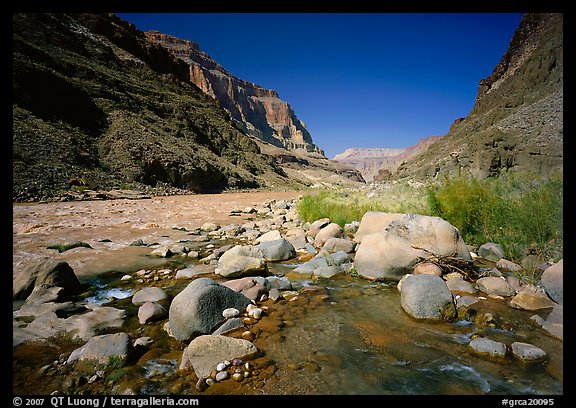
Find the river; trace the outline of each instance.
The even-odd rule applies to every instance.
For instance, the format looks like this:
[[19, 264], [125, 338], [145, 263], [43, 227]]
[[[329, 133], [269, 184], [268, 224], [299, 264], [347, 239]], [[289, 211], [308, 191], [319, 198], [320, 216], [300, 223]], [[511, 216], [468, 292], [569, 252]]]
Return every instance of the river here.
[[[497, 318], [493, 326], [479, 327], [473, 322], [462, 318], [452, 322], [433, 323], [416, 321], [405, 314], [400, 307], [400, 295], [394, 283], [374, 282], [346, 275], [342, 277], [317, 280], [291, 279], [293, 286], [301, 292], [296, 301], [266, 302], [268, 310], [252, 331], [258, 333], [254, 343], [263, 353], [255, 363], [260, 365], [260, 379], [241, 383], [225, 381], [209, 388], [207, 394], [360, 395], [563, 395], [563, 342], [549, 336], [535, 327], [530, 318], [536, 313], [545, 319], [550, 310], [537, 313], [512, 309], [502, 300], [482, 299], [477, 306], [478, 313], [490, 313]], [[222, 224], [240, 222], [244, 216], [230, 217], [231, 210], [259, 204], [268, 199], [291, 199], [302, 192], [272, 193], [271, 192], [163, 197], [148, 199], [13, 205], [13, 274], [29, 257], [52, 256], [69, 262], [81, 280], [93, 283], [108, 297], [113, 289], [117, 299], [111, 305], [130, 308], [127, 297], [131, 294], [129, 286], [118, 279], [123, 273], [131, 274], [144, 267], [162, 267], [161, 262], [146, 256], [146, 249], [128, 245], [137, 238], [149, 242], [174, 241], [183, 235], [183, 229], [197, 228], [208, 220]], [[198, 394], [192, 382], [176, 370], [182, 347], [162, 331], [160, 322], [139, 330], [133, 316], [126, 329], [140, 333], [156, 335], [156, 351], [122, 372], [122, 378], [109, 393], [121, 393], [130, 390], [139, 394]], [[545, 363], [528, 365], [511, 358], [501, 361], [493, 361], [468, 353], [467, 344], [477, 334], [510, 345], [514, 340], [529, 343], [546, 350], [548, 357]], [[39, 365], [57, 357], [65, 348], [15, 349], [17, 359], [15, 391], [25, 392], [28, 386], [35, 393], [50, 392], [57, 379], [40, 377], [34, 382], [38, 368], [27, 366], [36, 357]], [[94, 249], [78, 248], [59, 254], [45, 247], [51, 243], [72, 240], [88, 241]], [[281, 277], [297, 264], [285, 262], [271, 265], [271, 272]], [[165, 288], [175, 294], [184, 284]], [[195, 264], [198, 260], [186, 260], [185, 264]]]

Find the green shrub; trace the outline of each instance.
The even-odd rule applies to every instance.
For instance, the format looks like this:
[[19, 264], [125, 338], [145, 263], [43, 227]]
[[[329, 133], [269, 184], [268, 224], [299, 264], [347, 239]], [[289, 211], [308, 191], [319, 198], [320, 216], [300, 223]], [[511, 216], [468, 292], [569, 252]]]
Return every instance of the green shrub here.
[[306, 222], [326, 217], [342, 226], [355, 220], [360, 221], [365, 212], [373, 210], [400, 213], [414, 213], [439, 216], [458, 228], [467, 244], [479, 246], [487, 242], [495, 242], [503, 247], [506, 258], [518, 262], [528, 253], [540, 255], [546, 260], [558, 260], [562, 257], [563, 245], [563, 174], [559, 172], [545, 178], [528, 175], [508, 175], [497, 178], [477, 179], [462, 176], [447, 178], [433, 185], [415, 185], [407, 183], [387, 183], [369, 191], [324, 191], [302, 197], [298, 204], [299, 215]]
[[557, 173], [545, 179], [527, 176], [505, 176], [495, 179], [476, 179], [461, 176], [444, 180], [437, 186], [428, 190], [428, 203], [430, 214], [441, 217], [458, 228], [467, 244], [478, 245], [488, 242], [500, 243], [505, 252], [505, 256], [514, 261], [519, 261], [528, 253], [540, 254], [546, 259], [558, 258], [561, 254], [563, 243], [563, 177], [561, 173]]
[[314, 194], [305, 195], [298, 201], [298, 211], [301, 218], [305, 221], [313, 222], [318, 219], [327, 217], [333, 222], [342, 226], [353, 221], [360, 221], [367, 211], [381, 211], [399, 213], [416, 213], [425, 214], [428, 210], [426, 199], [426, 189], [419, 187], [413, 187], [407, 184], [387, 184], [376, 190], [370, 191], [324, 191]]

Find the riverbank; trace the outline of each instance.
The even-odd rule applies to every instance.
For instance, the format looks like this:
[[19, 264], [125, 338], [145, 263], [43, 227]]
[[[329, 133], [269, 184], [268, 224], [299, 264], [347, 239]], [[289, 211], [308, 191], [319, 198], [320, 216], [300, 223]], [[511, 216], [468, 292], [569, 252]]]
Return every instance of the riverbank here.
[[[522, 288], [511, 289], [514, 280], [495, 277], [475, 285], [462, 278], [459, 286], [449, 282], [448, 276], [429, 278], [447, 289], [456, 314], [446, 319], [415, 318], [403, 302], [420, 276], [403, 280], [402, 289], [395, 281], [364, 278], [366, 254], [377, 250], [368, 241], [353, 245], [367, 227], [378, 228], [375, 219], [339, 230], [327, 220], [302, 226], [295, 212], [295, 197], [258, 197], [243, 195], [224, 205], [224, 197], [205, 197], [202, 203], [172, 199], [154, 201], [105, 203], [48, 207], [15, 208], [14, 240], [19, 240], [22, 263], [15, 266], [14, 271], [24, 264], [25, 251], [42, 250], [49, 258], [70, 259], [80, 280], [90, 286], [85, 292], [63, 303], [47, 301], [51, 293], [29, 295], [25, 312], [15, 312], [14, 324], [22, 338], [59, 328], [83, 328], [80, 340], [60, 335], [48, 342], [26, 342], [15, 345], [13, 367], [15, 393], [120, 394], [311, 394], [459, 394], [563, 394], [563, 341], [547, 332], [542, 326], [556, 310], [553, 302], [533, 311], [509, 306]], [[201, 279], [227, 299], [245, 296], [261, 311], [253, 315], [238, 309], [240, 327], [225, 334], [227, 338], [248, 341], [259, 351], [254, 355], [249, 354], [241, 364], [223, 369], [220, 380], [206, 388], [200, 381], [204, 378], [191, 341], [172, 331], [180, 326], [172, 309], [190, 286]], [[122, 334], [129, 340], [126, 350], [119, 351], [113, 360], [121, 365], [100, 364], [99, 370], [79, 363], [84, 345], [108, 332]], [[146, 318], [136, 294], [146, 287], [164, 291], [165, 297], [147, 299], [153, 313]], [[42, 246], [57, 238], [60, 243], [83, 242], [91, 247], [80, 246], [61, 252]], [[472, 345], [485, 340], [503, 350], [503, 355], [489, 356]], [[518, 343], [544, 354], [534, 361], [517, 350]], [[183, 320], [203, 322], [205, 311], [203, 307]], [[208, 348], [200, 359], [215, 358], [222, 350], [218, 348]], [[396, 215], [384, 218], [414, 222], [419, 217]], [[267, 259], [251, 270], [245, 269], [261, 256]], [[234, 252], [243, 254], [239, 262], [230, 262]], [[231, 379], [237, 368], [244, 379]], [[287, 241], [297, 252], [285, 251]], [[223, 311], [217, 308], [214, 313], [222, 320]], [[201, 212], [211, 218], [194, 219]], [[505, 291], [493, 282], [506, 284]], [[194, 296], [184, 303], [194, 304]], [[234, 251], [235, 244], [244, 250]], [[224, 323], [232, 324], [233, 316]]]

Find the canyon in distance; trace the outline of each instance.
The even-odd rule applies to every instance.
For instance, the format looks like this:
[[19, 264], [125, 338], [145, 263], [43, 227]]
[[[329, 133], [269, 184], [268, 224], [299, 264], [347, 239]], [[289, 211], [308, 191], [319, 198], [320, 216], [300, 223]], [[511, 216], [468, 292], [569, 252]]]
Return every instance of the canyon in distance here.
[[[396, 395], [535, 395], [563, 402], [563, 278], [562, 235], [545, 236], [554, 250], [538, 252], [531, 242], [515, 262], [495, 241], [471, 245], [459, 229], [442, 217], [418, 213], [410, 200], [440, 206], [439, 192], [445, 180], [536, 182], [534, 175], [556, 181], [563, 173], [563, 15], [559, 13], [525, 13], [502, 59], [487, 78], [480, 79], [474, 107], [466, 117], [455, 118], [447, 135], [424, 135], [415, 145], [398, 148], [349, 148], [329, 159], [292, 107], [277, 92], [238, 77], [203, 51], [198, 43], [153, 30], [144, 32], [112, 13], [21, 13], [13, 15], [13, 122], [12, 143], [13, 395], [34, 395]], [[368, 209], [353, 220], [326, 216], [304, 219], [304, 213], [328, 203]], [[367, 206], [385, 198], [396, 210], [384, 211]], [[520, 196], [537, 184], [513, 191]], [[489, 195], [484, 189], [475, 203]]]

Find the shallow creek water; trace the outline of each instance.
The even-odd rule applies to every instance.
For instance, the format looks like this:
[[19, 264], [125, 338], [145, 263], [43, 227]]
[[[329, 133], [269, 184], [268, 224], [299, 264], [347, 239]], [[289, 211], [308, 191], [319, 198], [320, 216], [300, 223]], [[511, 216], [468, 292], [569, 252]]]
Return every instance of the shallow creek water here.
[[[268, 308], [261, 320], [249, 329], [256, 335], [253, 342], [262, 353], [252, 362], [258, 370], [253, 377], [240, 383], [228, 379], [211, 387], [204, 394], [242, 394], [435, 395], [563, 395], [563, 342], [547, 335], [529, 320], [536, 313], [545, 318], [550, 311], [530, 312], [510, 308], [504, 300], [484, 299], [474, 306], [478, 314], [488, 312], [496, 317], [495, 327], [480, 327], [466, 319], [436, 323], [415, 321], [404, 313], [400, 305], [400, 296], [395, 283], [374, 282], [347, 275], [313, 281], [291, 278], [292, 286], [299, 291], [298, 298], [274, 303], [269, 299], [261, 304]], [[142, 326], [137, 321], [137, 308], [129, 301], [137, 286], [132, 282], [119, 280], [123, 274], [132, 274], [143, 267], [156, 269], [168, 267], [174, 270], [198, 262], [194, 260], [160, 260], [151, 257], [141, 248], [126, 249], [125, 242], [142, 236], [129, 232], [120, 246], [117, 239], [97, 244], [92, 234], [93, 249], [76, 248], [76, 255], [67, 255], [78, 265], [85, 265], [85, 254], [90, 253], [89, 264], [106, 265], [95, 273], [82, 273], [80, 280], [94, 285], [87, 295], [90, 301], [126, 309], [130, 317], [123, 328], [131, 337], [150, 336], [154, 338], [154, 346], [129, 367], [106, 373], [106, 380], [87, 386], [88, 393], [197, 394], [194, 375], [177, 370], [184, 345], [169, 337], [162, 328], [164, 321]], [[76, 347], [61, 345], [57, 346], [18, 347], [14, 349], [14, 393], [43, 394], [61, 387], [61, 383], [75, 374], [51, 372], [39, 369]], [[495, 361], [473, 355], [467, 351], [467, 345], [475, 334], [510, 345], [514, 341], [529, 343], [545, 350], [549, 358], [543, 363], [528, 365], [510, 357], [503, 361]], [[191, 281], [168, 279], [152, 283], [164, 288], [172, 298]], [[174, 239], [185, 236], [185, 231], [166, 228], [155, 232], [149, 239]], [[281, 277], [295, 267], [294, 263], [270, 264], [270, 272]], [[30, 233], [15, 233], [15, 241], [33, 239]], [[17, 256], [25, 256], [26, 245], [19, 245]], [[222, 279], [213, 274], [206, 274], [215, 280]], [[49, 238], [44, 238], [38, 246], [44, 245]], [[106, 234], [98, 234], [97, 238], [107, 238]], [[26, 228], [22, 221], [18, 228]]]

